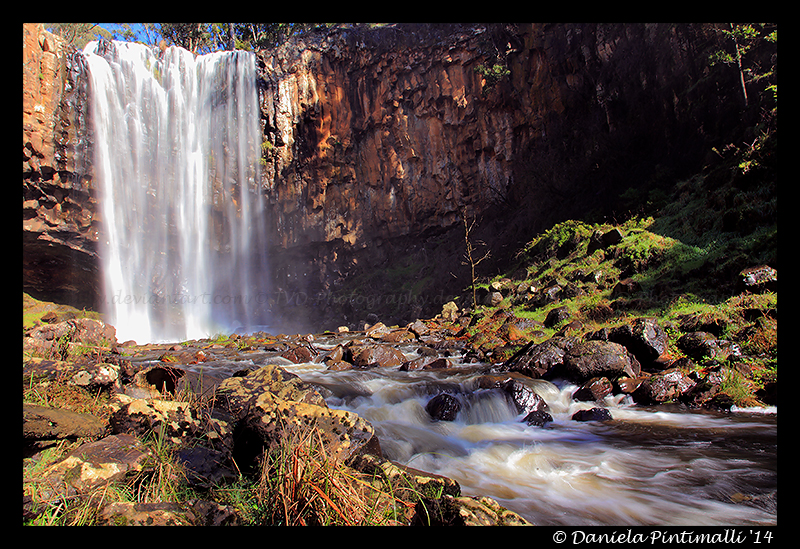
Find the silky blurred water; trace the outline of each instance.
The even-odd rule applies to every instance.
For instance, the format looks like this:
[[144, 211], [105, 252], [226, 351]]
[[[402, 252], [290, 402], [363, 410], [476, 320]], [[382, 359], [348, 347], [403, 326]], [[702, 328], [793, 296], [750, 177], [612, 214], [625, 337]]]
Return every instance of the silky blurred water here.
[[679, 406], [641, 407], [624, 398], [609, 398], [603, 403], [615, 419], [610, 422], [580, 422], [571, 420], [572, 413], [598, 404], [572, 401], [571, 395], [577, 387], [564, 382], [535, 381], [535, 390], [547, 401], [554, 421], [545, 427], [530, 426], [520, 421], [515, 408], [498, 393], [479, 399], [477, 405], [464, 408], [454, 421], [432, 421], [423, 407], [438, 392], [470, 389], [477, 373], [474, 366], [447, 371], [402, 372], [383, 368], [328, 373], [321, 364], [283, 365], [307, 381], [321, 384], [333, 392], [328, 405], [354, 411], [372, 423], [377, 430], [385, 457], [418, 469], [446, 476], [458, 481], [465, 495], [487, 495], [538, 525], [697, 525], [771, 525], [777, 522], [776, 507], [764, 509], [741, 501], [777, 491], [777, 409], [740, 410], [729, 413], [690, 410]]
[[260, 113], [256, 88], [255, 56], [247, 51], [217, 52], [200, 56], [174, 46], [162, 51], [135, 42], [90, 42], [83, 51], [90, 78], [90, 115], [93, 122], [95, 175], [99, 183], [103, 230], [100, 251], [104, 277], [106, 314], [120, 341], [131, 339], [143, 343], [207, 337], [243, 326], [264, 324], [266, 266], [265, 245], [257, 239], [265, 233], [265, 209], [259, 188], [261, 148]]

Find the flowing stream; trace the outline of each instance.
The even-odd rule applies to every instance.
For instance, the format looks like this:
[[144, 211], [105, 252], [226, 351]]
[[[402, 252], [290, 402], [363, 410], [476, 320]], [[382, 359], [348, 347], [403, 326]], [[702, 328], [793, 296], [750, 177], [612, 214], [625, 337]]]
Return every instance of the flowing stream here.
[[[307, 381], [323, 385], [333, 393], [328, 399], [330, 407], [352, 410], [371, 422], [378, 432], [385, 457], [414, 468], [443, 475], [458, 481], [465, 495], [487, 495], [538, 525], [649, 525], [668, 526], [773, 525], [777, 523], [777, 409], [737, 410], [730, 413], [690, 410], [676, 406], [642, 407], [620, 397], [604, 401], [615, 419], [610, 422], [579, 422], [570, 419], [574, 412], [597, 404], [571, 400], [576, 387], [565, 382], [534, 381], [535, 391], [547, 401], [554, 421], [543, 428], [522, 423], [513, 405], [497, 393], [488, 394], [460, 412], [455, 421], [432, 421], [424, 408], [428, 400], [440, 392], [464, 390], [474, 395], [475, 376], [485, 371], [486, 365], [460, 364], [446, 371], [401, 372], [394, 368], [329, 372], [322, 364], [281, 365]], [[405, 348], [408, 359], [414, 358], [414, 348]]]
[[83, 50], [90, 76], [91, 117], [93, 121], [95, 177], [99, 180], [105, 236], [101, 251], [105, 281], [107, 316], [121, 341], [133, 339], [140, 343], [200, 338], [264, 323], [266, 259], [264, 243], [256, 241], [265, 231], [260, 183], [261, 131], [254, 56], [244, 51], [218, 52], [200, 56], [174, 46], [162, 51], [134, 42], [92, 42]]

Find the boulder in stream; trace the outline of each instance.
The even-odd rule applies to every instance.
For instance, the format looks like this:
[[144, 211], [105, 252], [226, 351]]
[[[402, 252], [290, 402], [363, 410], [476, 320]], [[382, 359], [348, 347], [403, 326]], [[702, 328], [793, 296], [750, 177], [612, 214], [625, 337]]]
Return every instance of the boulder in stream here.
[[454, 396], [446, 393], [442, 393], [435, 396], [426, 404], [425, 409], [433, 420], [440, 421], [454, 421], [462, 407], [460, 400]]
[[588, 421], [608, 421], [614, 419], [608, 409], [600, 407], [594, 407], [590, 409], [579, 410], [572, 415], [571, 419], [575, 421], [587, 422]]

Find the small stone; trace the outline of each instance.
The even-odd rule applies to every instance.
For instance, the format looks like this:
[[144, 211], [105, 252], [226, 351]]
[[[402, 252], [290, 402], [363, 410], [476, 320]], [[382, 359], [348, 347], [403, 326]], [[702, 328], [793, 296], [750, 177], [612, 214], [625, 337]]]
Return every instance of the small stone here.
[[607, 421], [613, 419], [610, 413], [606, 408], [595, 407], [587, 410], [579, 410], [570, 418], [575, 421]]

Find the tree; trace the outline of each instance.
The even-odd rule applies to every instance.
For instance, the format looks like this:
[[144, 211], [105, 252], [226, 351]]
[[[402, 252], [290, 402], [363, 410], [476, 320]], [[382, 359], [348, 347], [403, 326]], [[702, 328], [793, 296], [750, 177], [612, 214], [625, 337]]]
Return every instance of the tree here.
[[[464, 264], [469, 266], [471, 271], [471, 285], [473, 297], [473, 307], [477, 307], [476, 288], [476, 268], [478, 264], [490, 257], [489, 251], [477, 258], [471, 238], [471, 234], [475, 226], [476, 220], [468, 221], [468, 217], [465, 209], [460, 212], [464, 226], [465, 249], [464, 260]], [[476, 244], [483, 244], [481, 241]]]
[[195, 53], [206, 53], [212, 50], [211, 46], [213, 43], [214, 35], [209, 24], [199, 23], [161, 23], [157, 25], [159, 33], [169, 42]]
[[[729, 23], [727, 28], [718, 29], [725, 39], [729, 48], [715, 51], [711, 54], [710, 59], [712, 66], [720, 63], [737, 67], [739, 79], [745, 106], [749, 106], [747, 84], [767, 78], [773, 75], [777, 64], [777, 50], [774, 56], [770, 56], [769, 65], [765, 66], [754, 57], [749, 54], [764, 42], [777, 44], [777, 25], [757, 24], [737, 24]], [[767, 88], [772, 90], [777, 100], [777, 84], [773, 84]]]
[[199, 54], [220, 50], [232, 50], [236, 49], [251, 50], [271, 48], [278, 45], [294, 35], [325, 26], [319, 23], [162, 23], [155, 26], [167, 42], [174, 44]]
[[113, 36], [111, 32], [96, 23], [44, 23], [44, 28], [62, 38], [68, 44], [78, 49], [83, 49], [87, 43], [100, 38], [111, 39]]

